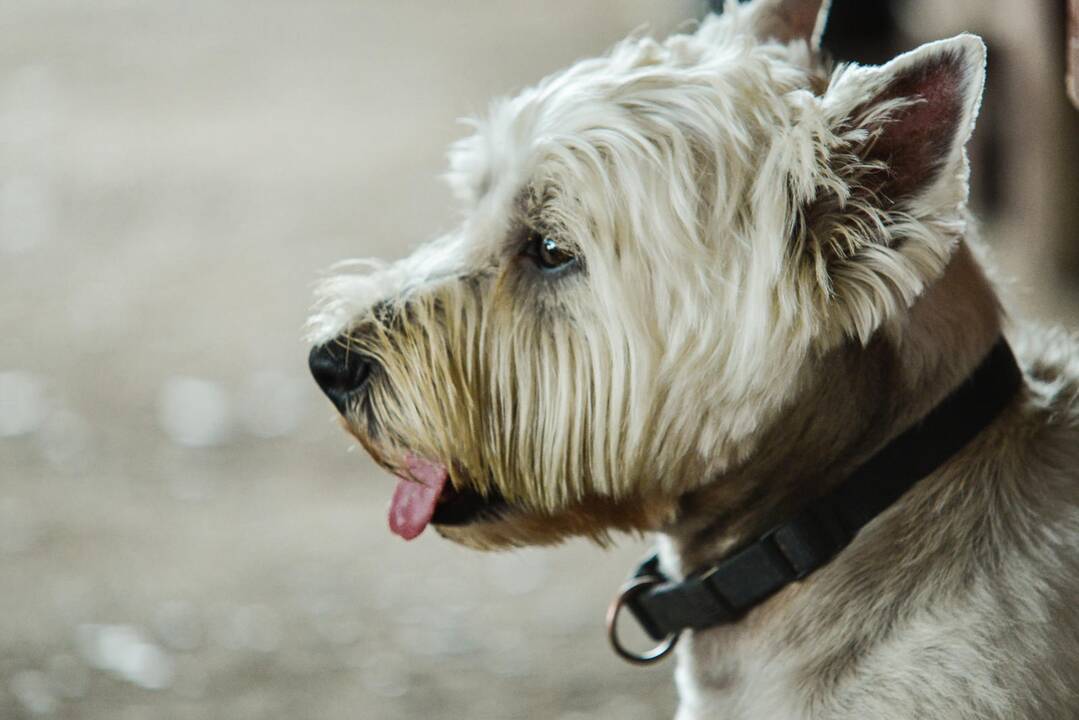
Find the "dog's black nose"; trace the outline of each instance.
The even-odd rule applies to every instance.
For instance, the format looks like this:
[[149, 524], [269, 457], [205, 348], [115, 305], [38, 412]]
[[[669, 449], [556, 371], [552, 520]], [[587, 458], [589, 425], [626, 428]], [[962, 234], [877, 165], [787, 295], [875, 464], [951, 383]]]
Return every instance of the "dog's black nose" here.
[[371, 373], [373, 362], [370, 358], [333, 339], [333, 341], [312, 348], [309, 358], [309, 367], [317, 383], [341, 413], [345, 414], [350, 398], [365, 385]]

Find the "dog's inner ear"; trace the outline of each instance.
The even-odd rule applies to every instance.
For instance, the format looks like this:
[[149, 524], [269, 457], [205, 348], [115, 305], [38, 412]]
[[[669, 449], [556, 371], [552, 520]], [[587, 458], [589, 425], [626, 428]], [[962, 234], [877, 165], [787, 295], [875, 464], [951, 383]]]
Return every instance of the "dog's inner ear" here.
[[762, 40], [772, 39], [787, 43], [800, 39], [805, 40], [813, 50], [819, 49], [820, 43], [827, 17], [830, 0], [753, 0], [750, 5], [756, 36]]
[[851, 114], [851, 123], [868, 129], [868, 138], [857, 153], [865, 163], [883, 167], [874, 188], [880, 201], [893, 204], [913, 197], [926, 190], [947, 170], [952, 170], [969, 132], [969, 113], [972, 76], [963, 47], [953, 51], [930, 53], [922, 61], [900, 65], [870, 100], [856, 107]]

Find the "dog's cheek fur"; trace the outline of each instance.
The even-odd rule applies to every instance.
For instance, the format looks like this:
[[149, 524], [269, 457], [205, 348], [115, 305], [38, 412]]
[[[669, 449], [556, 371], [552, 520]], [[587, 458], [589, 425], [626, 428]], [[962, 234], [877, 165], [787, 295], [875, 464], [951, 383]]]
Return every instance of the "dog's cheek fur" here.
[[[643, 448], [631, 444], [625, 426], [632, 416], [639, 435], [649, 422], [637, 405], [649, 406], [649, 395], [638, 390], [617, 370], [633, 365], [627, 342], [586, 313], [592, 302], [574, 298], [589, 292], [583, 279], [561, 281], [562, 300], [540, 304], [535, 296], [520, 296], [523, 283], [492, 277], [442, 282], [404, 298], [393, 323], [373, 323], [351, 340], [356, 350], [374, 358], [380, 369], [367, 397], [378, 423], [379, 438], [366, 437], [363, 418], [354, 418], [351, 427], [382, 466], [397, 467], [405, 450], [438, 460], [448, 467], [454, 485], [485, 492], [496, 491], [521, 509], [551, 517], [565, 512], [565, 521], [552, 523], [551, 535], [564, 535], [559, 525], [581, 531], [596, 529], [572, 518], [591, 513], [619, 529], [656, 527], [638, 518], [631, 498], [619, 505], [624, 496], [649, 491], [661, 465], [644, 457]], [[689, 473], [692, 459], [678, 459], [679, 469]], [[608, 499], [601, 513], [596, 498]], [[655, 393], [654, 386], [644, 383], [643, 388]]]

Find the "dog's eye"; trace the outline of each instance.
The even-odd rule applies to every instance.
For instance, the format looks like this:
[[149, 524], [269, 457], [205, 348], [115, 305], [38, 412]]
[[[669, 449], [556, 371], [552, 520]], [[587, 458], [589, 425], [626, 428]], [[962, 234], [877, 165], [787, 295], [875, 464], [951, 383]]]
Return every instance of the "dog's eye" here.
[[529, 238], [525, 253], [533, 259], [538, 266], [545, 270], [553, 270], [565, 267], [576, 260], [576, 256], [552, 238], [539, 232], [533, 232]]

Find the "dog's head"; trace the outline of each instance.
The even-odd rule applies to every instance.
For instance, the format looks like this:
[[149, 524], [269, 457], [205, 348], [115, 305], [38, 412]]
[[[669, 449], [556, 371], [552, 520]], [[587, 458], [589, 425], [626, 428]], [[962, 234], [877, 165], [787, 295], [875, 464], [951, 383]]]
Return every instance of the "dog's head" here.
[[602, 538], [609, 529], [655, 529], [673, 517], [679, 497], [753, 455], [758, 434], [775, 421], [800, 388], [807, 359], [900, 325], [910, 304], [941, 272], [965, 224], [966, 164], [963, 147], [971, 131], [983, 84], [984, 46], [972, 35], [931, 43], [880, 67], [826, 66], [820, 58], [821, 0], [756, 0], [705, 20], [695, 33], [657, 42], [643, 37], [625, 40], [604, 57], [579, 63], [512, 98], [498, 102], [452, 150], [449, 180], [467, 208], [461, 227], [397, 263], [360, 265], [323, 283], [311, 327], [313, 370], [354, 434], [377, 461], [401, 477], [391, 508], [391, 526], [408, 538], [432, 522], [449, 537], [478, 547], [548, 542], [576, 533]]

